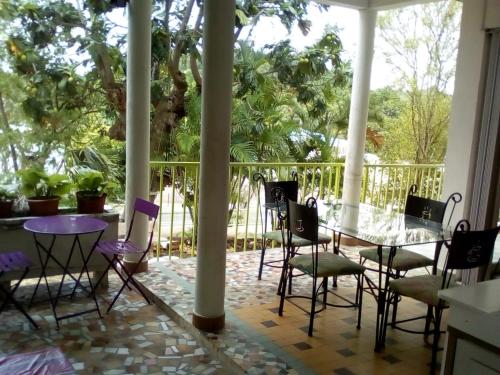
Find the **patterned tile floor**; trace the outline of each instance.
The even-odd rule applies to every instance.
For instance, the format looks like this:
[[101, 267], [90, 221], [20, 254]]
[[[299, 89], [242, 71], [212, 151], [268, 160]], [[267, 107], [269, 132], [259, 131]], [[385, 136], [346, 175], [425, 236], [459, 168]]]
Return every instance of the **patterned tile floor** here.
[[[413, 335], [389, 329], [386, 347], [384, 353], [374, 353], [375, 305], [373, 298], [366, 295], [363, 309], [361, 330], [355, 329], [357, 313], [354, 309], [329, 308], [316, 319], [314, 337], [310, 338], [306, 334], [308, 318], [301, 310], [289, 304], [285, 305], [284, 317], [277, 316], [278, 299], [276, 292], [279, 270], [266, 268], [262, 280], [258, 281], [256, 277], [260, 252], [255, 252], [228, 254], [226, 273], [226, 329], [218, 335], [199, 333], [194, 335], [208, 345], [210, 349], [235, 362], [247, 373], [354, 374], [399, 374], [404, 371], [409, 374], [424, 374], [429, 372], [430, 350], [420, 335]], [[189, 327], [191, 319], [196, 259], [174, 259], [160, 258], [159, 262], [151, 260], [149, 273], [140, 275], [143, 285], [175, 313], [180, 325]], [[398, 317], [403, 318], [419, 315], [425, 311], [425, 306], [406, 300], [400, 305]], [[344, 277], [339, 280], [339, 292], [345, 296], [353, 296], [355, 279], [351, 277]], [[303, 277], [294, 280], [294, 293], [309, 293], [308, 279]], [[349, 256], [357, 259], [358, 248], [346, 249]], [[279, 250], [272, 250], [268, 257], [279, 257]], [[420, 329], [421, 321], [413, 324], [411, 328]]]
[[[12, 309], [7, 310], [1, 315], [2, 323], [0, 327], [0, 356], [16, 353], [29, 352], [50, 347], [59, 347], [72, 365], [76, 374], [205, 374], [228, 373], [222, 367], [219, 361], [212, 359], [207, 350], [196, 341], [191, 334], [174, 322], [156, 306], [147, 304], [138, 294], [125, 291], [110, 314], [103, 313], [103, 318], [99, 319], [97, 312], [61, 321], [61, 330], [57, 330], [48, 301], [43, 301], [46, 297], [46, 290], [43, 286], [36, 298], [42, 301], [34, 303], [29, 312], [41, 329], [35, 330], [20, 313]], [[84, 310], [94, 307], [93, 301], [78, 295], [73, 301], [64, 300], [58, 313]], [[99, 299], [101, 310], [105, 309], [118, 285], [116, 277], [110, 277], [110, 287], [107, 293], [100, 294]], [[27, 281], [18, 291], [20, 300], [28, 301], [34, 287]]]
[[[385, 352], [373, 353], [375, 305], [372, 297], [366, 296], [362, 317], [362, 330], [356, 330], [355, 323], [357, 312], [351, 309], [329, 308], [316, 319], [314, 337], [310, 338], [306, 334], [308, 319], [300, 309], [286, 303], [284, 317], [277, 315], [278, 299], [276, 292], [279, 270], [265, 268], [262, 280], [258, 281], [256, 276], [260, 252], [228, 253], [226, 276], [226, 328], [218, 334], [209, 334], [198, 331], [191, 326], [194, 297], [195, 258], [150, 260], [149, 272], [138, 275], [138, 279], [153, 297], [156, 305], [147, 305], [138, 294], [126, 291], [110, 314], [101, 319], [95, 313], [65, 320], [57, 332], [48, 302], [39, 302], [29, 310], [41, 327], [38, 331], [32, 329], [22, 316], [13, 309], [3, 313], [0, 329], [0, 355], [38, 350], [50, 346], [60, 347], [78, 374], [152, 374], [156, 373], [187, 374], [236, 373], [263, 374], [397, 374], [404, 372], [410, 374], [424, 374], [429, 372], [430, 351], [420, 336], [389, 330]], [[339, 292], [346, 296], [353, 296], [355, 279], [350, 276], [339, 279]], [[400, 317], [423, 312], [424, 307], [407, 301], [400, 305]], [[92, 307], [92, 301], [77, 297], [73, 302], [63, 303], [62, 310]], [[118, 284], [116, 278], [110, 277], [110, 290], [99, 295], [100, 306], [105, 308]], [[294, 293], [309, 293], [309, 285], [307, 277], [294, 279]], [[20, 291], [26, 301], [33, 287], [27, 284]], [[267, 259], [280, 257], [280, 250], [271, 250]], [[356, 258], [357, 248], [346, 249], [349, 256]]]

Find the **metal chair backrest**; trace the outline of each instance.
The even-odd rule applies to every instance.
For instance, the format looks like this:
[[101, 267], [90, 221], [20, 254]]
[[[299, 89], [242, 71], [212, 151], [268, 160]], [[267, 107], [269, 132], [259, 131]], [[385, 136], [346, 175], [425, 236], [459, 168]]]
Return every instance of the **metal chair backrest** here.
[[272, 193], [273, 189], [280, 188], [282, 191], [285, 197], [293, 201], [298, 201], [298, 179], [296, 173], [292, 173], [292, 180], [280, 181], [266, 181], [265, 177], [261, 173], [257, 172], [253, 174], [253, 179], [256, 183], [260, 180], [264, 187], [265, 195], [265, 204], [275, 204], [275, 198]]
[[448, 249], [448, 252], [444, 270], [443, 287], [447, 287], [451, 279], [451, 271], [456, 270], [468, 270], [489, 265], [494, 250], [495, 242], [500, 227], [477, 231], [470, 231], [470, 223], [466, 220], [461, 220], [456, 226], [450, 243], [444, 243]]
[[448, 204], [453, 201], [452, 209], [447, 222], [448, 226], [450, 222], [456, 205], [463, 199], [460, 193], [452, 193], [445, 202], [438, 201], [428, 198], [423, 198], [416, 195], [418, 188], [416, 184], [415, 184], [410, 187], [407, 197], [404, 214], [422, 219], [431, 221], [442, 224], [447, 210]]
[[317, 244], [318, 240], [318, 214], [316, 200], [312, 197], [307, 200], [305, 205], [302, 205], [288, 199], [288, 222], [290, 230], [292, 234]]
[[134, 204], [134, 211], [130, 222], [125, 241], [128, 241], [132, 232], [133, 225], [135, 220], [136, 213], [145, 214], [148, 218], [153, 219], [153, 223], [150, 234], [148, 244], [145, 250], [148, 250], [150, 247], [152, 242], [155, 224], [158, 216], [159, 210], [159, 206], [153, 203], [143, 199], [136, 197]]

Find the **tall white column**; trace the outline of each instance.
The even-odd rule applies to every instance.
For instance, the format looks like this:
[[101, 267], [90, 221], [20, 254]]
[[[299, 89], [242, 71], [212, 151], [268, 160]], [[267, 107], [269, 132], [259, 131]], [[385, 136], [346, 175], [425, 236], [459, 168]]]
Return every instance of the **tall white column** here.
[[[135, 197], [148, 199], [149, 190], [150, 124], [150, 93], [151, 59], [151, 18], [152, 0], [130, 0], [128, 7], [128, 41], [127, 64], [127, 90], [126, 113], [126, 216], [127, 229], [133, 212]], [[131, 238], [134, 242], [143, 246], [147, 246], [148, 230], [148, 220], [141, 215], [134, 221], [134, 229]], [[139, 259], [127, 256], [126, 263], [132, 263]]]
[[353, 79], [349, 120], [348, 135], [347, 139], [348, 143], [344, 175], [342, 200], [344, 204], [358, 205], [360, 199], [362, 178], [367, 125], [369, 93], [370, 87], [371, 68], [373, 56], [374, 40], [377, 14], [376, 10], [367, 9], [359, 10], [359, 36], [357, 48], [356, 60], [353, 75]]
[[198, 248], [196, 278], [195, 301], [193, 316], [193, 323], [197, 328], [207, 331], [215, 331], [224, 328], [224, 314], [225, 272], [227, 234], [228, 186], [230, 133], [232, 92], [232, 76], [234, 45], [235, 0], [205, 0], [204, 5], [202, 109], [200, 195], [198, 226]]
[[474, 180], [474, 170], [477, 157], [477, 147], [482, 109], [482, 98], [484, 87], [483, 73], [487, 65], [486, 51], [487, 47], [487, 35], [484, 29], [484, 15], [491, 13], [484, 0], [464, 0], [463, 5], [456, 69], [454, 91], [451, 109], [451, 118], [448, 133], [448, 140], [445, 161], [445, 177], [442, 198], [445, 199], [454, 192], [460, 192], [463, 196], [463, 202], [457, 206], [453, 216], [454, 223], [463, 218], [469, 219], [472, 200], [472, 195]]

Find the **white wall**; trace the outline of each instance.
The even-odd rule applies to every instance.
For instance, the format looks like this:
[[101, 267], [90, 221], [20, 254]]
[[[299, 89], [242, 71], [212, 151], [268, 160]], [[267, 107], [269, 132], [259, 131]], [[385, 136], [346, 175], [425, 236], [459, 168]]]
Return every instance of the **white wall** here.
[[486, 29], [495, 28], [499, 28], [500, 26], [500, 0], [487, 0], [487, 9], [485, 15], [485, 20], [484, 25]]
[[500, 0], [463, 0], [463, 9], [456, 71], [455, 84], [451, 113], [451, 122], [449, 130], [447, 152], [445, 160], [445, 178], [443, 194], [443, 199], [457, 190], [463, 195], [464, 199], [455, 212], [454, 219], [468, 218], [470, 210], [474, 169], [475, 165], [480, 116], [483, 103], [482, 98], [484, 86], [483, 72], [488, 59], [485, 55], [486, 43], [486, 34], [484, 26], [485, 16], [487, 12], [487, 1], [498, 3]]

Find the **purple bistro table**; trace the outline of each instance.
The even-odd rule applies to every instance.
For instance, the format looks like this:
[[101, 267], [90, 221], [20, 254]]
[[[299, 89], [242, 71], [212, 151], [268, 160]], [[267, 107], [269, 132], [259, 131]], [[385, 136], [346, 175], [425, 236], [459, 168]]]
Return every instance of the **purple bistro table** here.
[[[28, 220], [24, 224], [24, 229], [33, 233], [35, 244], [37, 249], [42, 271], [34, 292], [34, 297], [43, 276], [47, 287], [49, 298], [58, 329], [60, 320], [96, 311], [101, 315], [88, 269], [87, 264], [96, 246], [108, 224], [102, 220], [87, 216], [67, 215], [58, 215], [53, 216], [40, 217]], [[90, 294], [94, 301], [96, 307], [89, 310], [73, 313], [62, 316], [57, 316], [56, 310], [58, 301], [60, 297], [64, 280], [67, 275], [75, 281], [75, 286], [71, 295], [72, 298], [78, 286], [86, 290], [80, 281], [84, 272], [86, 273], [89, 283], [91, 289]], [[74, 238], [65, 263], [63, 265], [52, 253], [55, 241], [58, 236], [73, 236]], [[49, 260], [54, 261], [64, 272], [54, 299], [52, 296], [47, 278], [46, 271]], [[69, 266], [74, 253], [77, 248], [82, 259], [83, 264], [79, 276], [75, 277], [69, 270]], [[80, 235], [89, 234], [96, 233], [97, 237], [86, 258], [80, 240]], [[49, 246], [44, 246], [39, 239], [43, 236], [50, 236], [51, 240]], [[45, 253], [45, 259], [41, 255]]]

